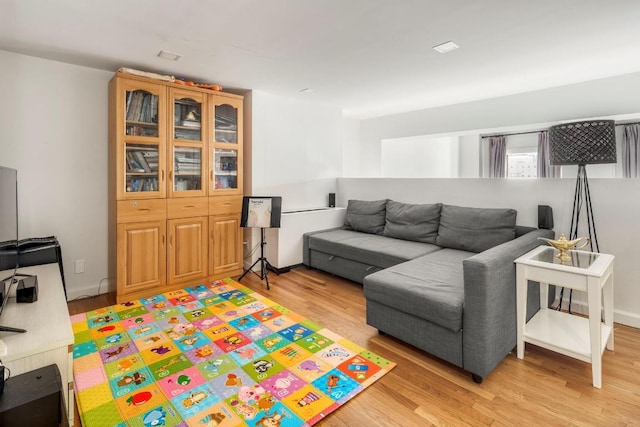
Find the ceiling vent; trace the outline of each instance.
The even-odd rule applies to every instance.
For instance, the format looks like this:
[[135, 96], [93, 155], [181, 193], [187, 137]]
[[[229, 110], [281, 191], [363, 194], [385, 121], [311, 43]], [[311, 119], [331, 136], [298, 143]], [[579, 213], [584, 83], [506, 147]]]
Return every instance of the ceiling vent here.
[[182, 55], [161, 50], [158, 54], [157, 56], [163, 59], [169, 60], [172, 61], [178, 61], [182, 56]]
[[455, 43], [451, 41], [446, 42], [435, 46], [432, 48], [440, 53], [447, 53], [451, 51], [459, 48], [459, 46]]

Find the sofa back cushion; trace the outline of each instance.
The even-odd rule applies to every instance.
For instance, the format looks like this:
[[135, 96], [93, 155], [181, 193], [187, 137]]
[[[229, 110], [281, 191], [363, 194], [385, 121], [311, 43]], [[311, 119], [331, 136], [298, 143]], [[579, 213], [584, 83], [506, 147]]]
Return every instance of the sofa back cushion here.
[[439, 226], [440, 213], [442, 204], [409, 204], [388, 200], [386, 207], [386, 218], [383, 235], [389, 237], [406, 240], [435, 244]]
[[478, 253], [516, 238], [516, 211], [512, 209], [496, 209], [474, 208], [443, 205], [441, 210], [440, 221], [436, 242], [438, 246], [469, 251]]
[[344, 228], [357, 231], [373, 234], [382, 234], [385, 224], [386, 209], [387, 199], [383, 200], [371, 201], [353, 200], [349, 200], [345, 217]]

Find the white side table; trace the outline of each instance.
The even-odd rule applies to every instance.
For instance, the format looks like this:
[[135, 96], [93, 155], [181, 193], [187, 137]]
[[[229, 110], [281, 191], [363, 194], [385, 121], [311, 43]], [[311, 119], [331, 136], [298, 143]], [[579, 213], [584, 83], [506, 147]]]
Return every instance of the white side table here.
[[[554, 255], [558, 252], [549, 246], [539, 246], [516, 260], [517, 298], [517, 357], [523, 360], [525, 342], [530, 343], [592, 364], [593, 386], [601, 389], [602, 377], [601, 370], [603, 349], [614, 350], [613, 320], [613, 264], [614, 256], [608, 254], [594, 253], [582, 251], [569, 251], [570, 260], [563, 262]], [[588, 318], [583, 317], [547, 308], [548, 283], [587, 292], [588, 298]], [[541, 308], [527, 323], [526, 318], [528, 280], [540, 282], [540, 302]], [[604, 322], [601, 321], [601, 310], [602, 306], [604, 311]]]

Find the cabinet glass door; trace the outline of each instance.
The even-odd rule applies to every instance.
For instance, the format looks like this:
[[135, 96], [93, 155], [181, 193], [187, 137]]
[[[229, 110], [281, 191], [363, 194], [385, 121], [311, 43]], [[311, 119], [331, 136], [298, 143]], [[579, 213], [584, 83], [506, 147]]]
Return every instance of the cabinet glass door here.
[[216, 148], [214, 151], [214, 157], [213, 161], [214, 167], [214, 189], [218, 190], [231, 189], [238, 189], [238, 150], [232, 149], [224, 149]]
[[202, 149], [197, 147], [174, 146], [173, 153], [173, 176], [172, 178], [173, 184], [172, 192], [202, 190]]
[[131, 91], [126, 91], [126, 119], [125, 134], [129, 136], [138, 136], [159, 137], [158, 114], [158, 96], [147, 91], [141, 90], [133, 90]]
[[174, 133], [173, 137], [175, 140], [202, 141], [202, 103], [196, 100], [189, 98], [182, 98], [180, 99], [174, 99]]
[[120, 199], [165, 197], [166, 192], [165, 174], [166, 166], [166, 118], [166, 93], [163, 86], [150, 83], [118, 79], [117, 84], [117, 101], [115, 113], [117, 127], [116, 142], [117, 198]]
[[201, 92], [175, 88], [171, 88], [170, 92], [172, 120], [171, 138], [169, 184], [169, 197], [194, 197], [207, 195], [204, 180], [206, 176], [206, 144], [204, 140], [206, 133], [206, 95]]
[[211, 174], [210, 179], [210, 195], [221, 194], [239, 194], [242, 190], [242, 154], [243, 100], [230, 94], [213, 94], [209, 100], [210, 109], [209, 118], [213, 130], [209, 133], [213, 139], [209, 153], [209, 158]]
[[134, 192], [155, 192], [159, 191], [159, 153], [158, 146], [154, 145], [127, 143], [125, 147], [125, 157], [124, 161], [125, 167], [125, 192], [129, 193]]
[[214, 111], [214, 140], [217, 142], [237, 144], [238, 140], [238, 109], [232, 105], [223, 103], [215, 106]]

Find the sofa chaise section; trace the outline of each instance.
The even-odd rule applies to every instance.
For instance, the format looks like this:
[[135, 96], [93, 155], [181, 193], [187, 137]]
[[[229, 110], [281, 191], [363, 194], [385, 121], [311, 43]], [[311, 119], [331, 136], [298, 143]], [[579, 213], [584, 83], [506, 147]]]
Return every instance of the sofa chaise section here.
[[[495, 368], [516, 345], [515, 290], [515, 266], [513, 262], [517, 257], [540, 245], [539, 237], [547, 237], [553, 233], [548, 230], [529, 229], [527, 233], [513, 240], [477, 254], [470, 252], [447, 249], [390, 268], [365, 277], [364, 282], [367, 323], [382, 332], [391, 335], [464, 369], [472, 374], [474, 381], [479, 382]], [[539, 297], [536, 286], [530, 286], [528, 317], [532, 316], [539, 308]], [[408, 294], [415, 299], [409, 304], [405, 303]], [[395, 293], [402, 288], [403, 297]], [[441, 259], [445, 255], [450, 255], [448, 260]]]

